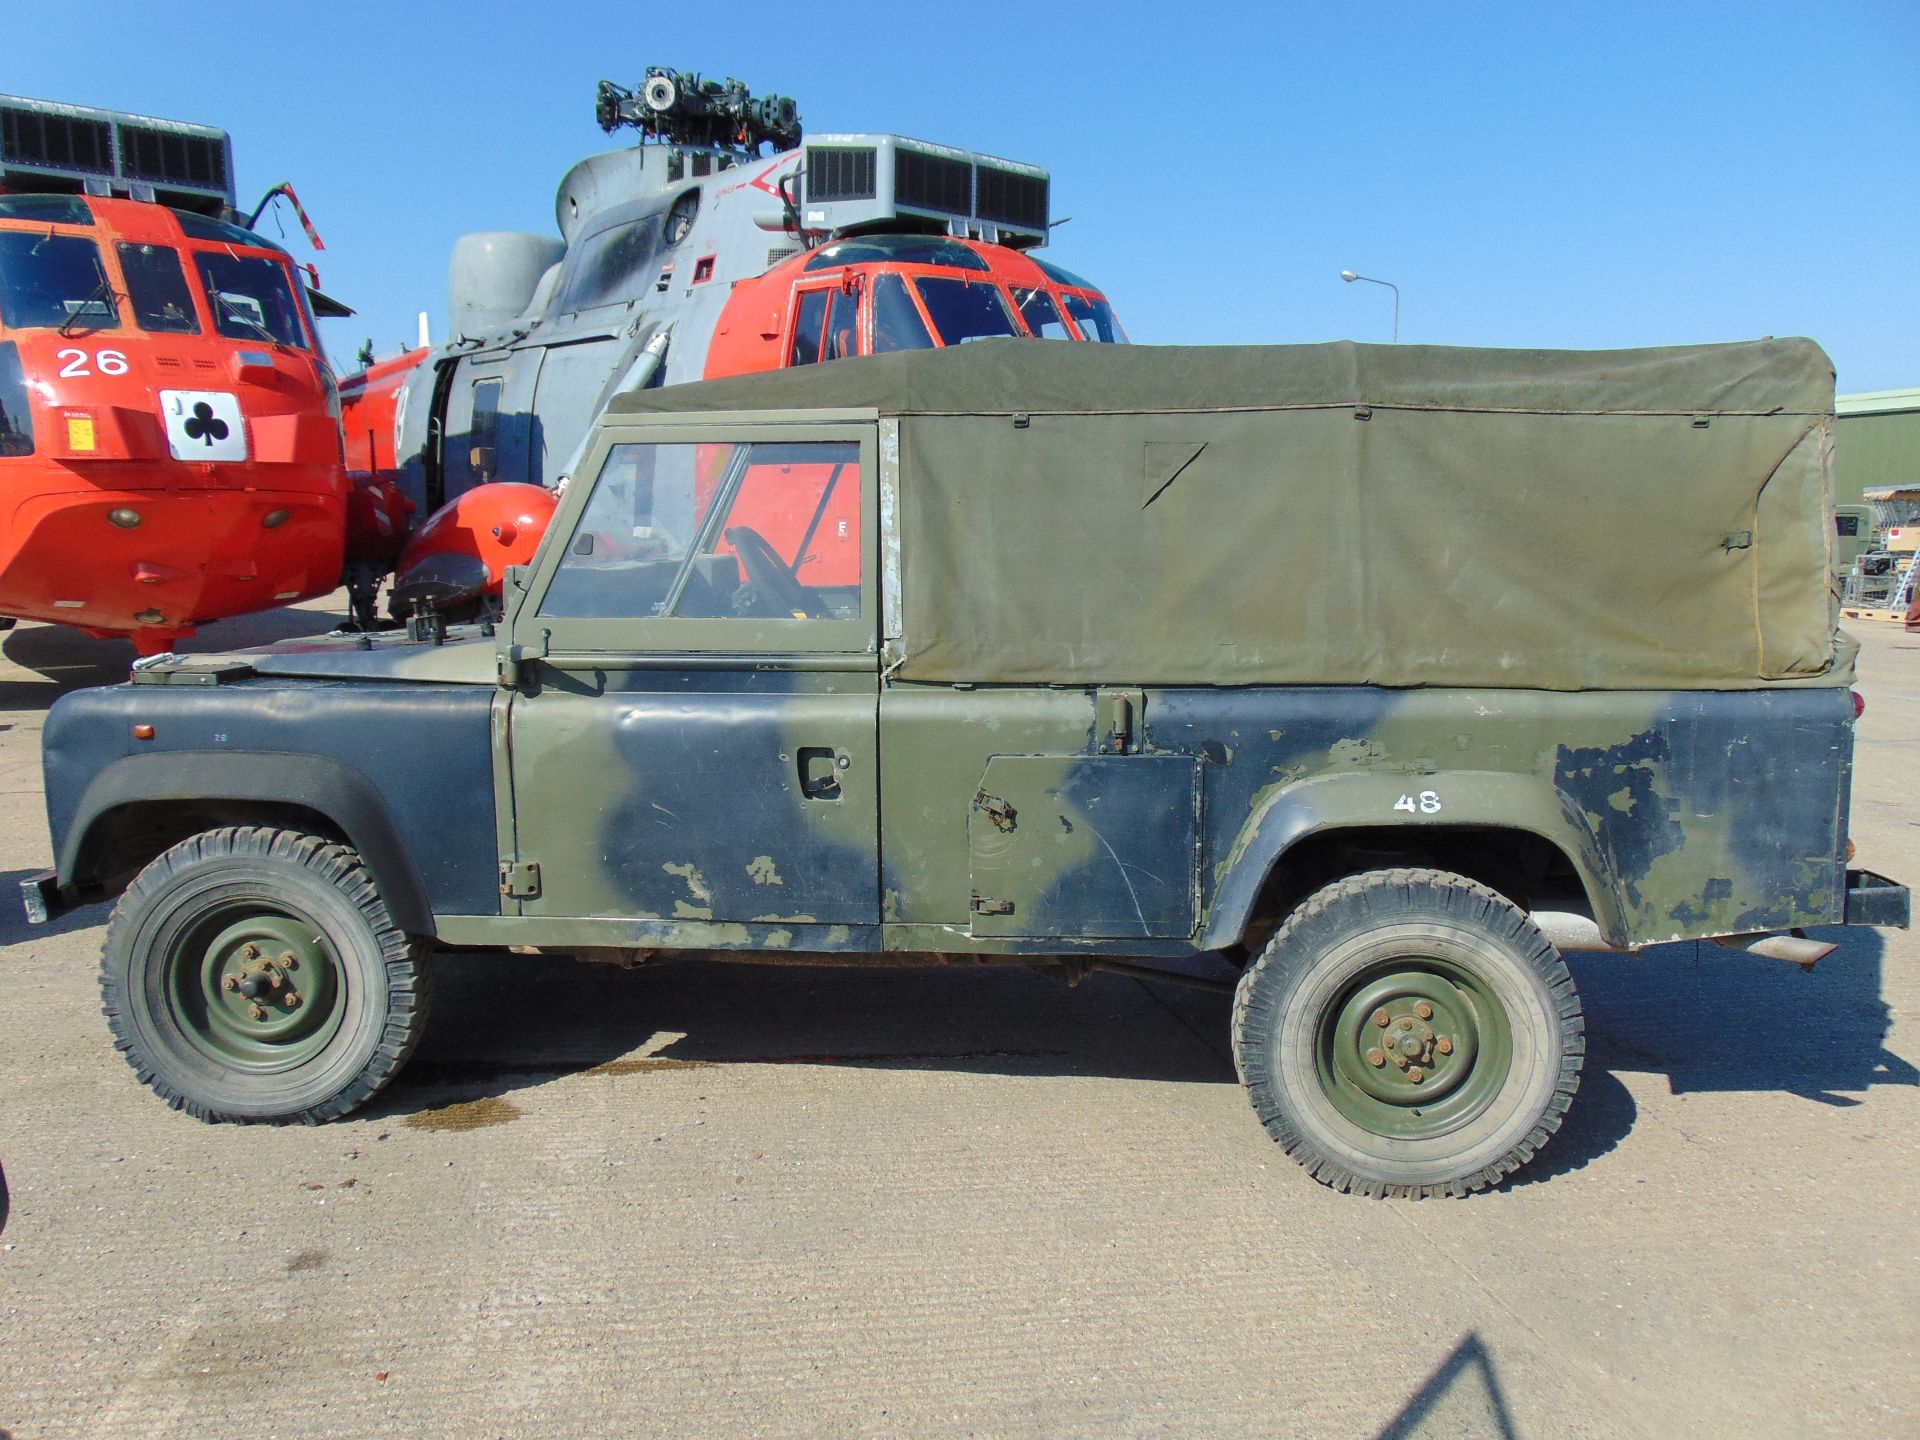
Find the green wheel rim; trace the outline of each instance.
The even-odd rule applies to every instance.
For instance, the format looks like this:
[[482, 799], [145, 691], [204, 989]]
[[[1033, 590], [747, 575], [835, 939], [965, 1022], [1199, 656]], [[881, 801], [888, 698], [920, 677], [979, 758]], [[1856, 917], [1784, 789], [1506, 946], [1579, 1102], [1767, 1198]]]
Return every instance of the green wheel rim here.
[[339, 1032], [346, 1000], [339, 959], [315, 923], [291, 910], [246, 903], [220, 908], [182, 931], [166, 958], [168, 999], [178, 1027], [195, 1049], [222, 1065], [258, 1074], [293, 1069], [323, 1052]]
[[1442, 958], [1410, 954], [1368, 968], [1328, 1003], [1317, 1026], [1316, 1066], [1323, 1093], [1340, 1115], [1369, 1133], [1395, 1139], [1423, 1140], [1446, 1134], [1482, 1114], [1500, 1093], [1512, 1069], [1512, 1022], [1492, 989], [1463, 965]]

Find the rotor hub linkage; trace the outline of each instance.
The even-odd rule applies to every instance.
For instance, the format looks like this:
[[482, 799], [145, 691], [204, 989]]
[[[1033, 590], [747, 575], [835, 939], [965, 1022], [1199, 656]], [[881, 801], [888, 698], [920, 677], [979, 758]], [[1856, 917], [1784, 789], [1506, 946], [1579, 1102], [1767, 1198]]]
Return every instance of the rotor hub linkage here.
[[238, 968], [228, 971], [221, 978], [222, 988], [251, 1002], [249, 1014], [254, 1021], [266, 1021], [277, 1011], [284, 1014], [298, 1009], [303, 1000], [296, 987], [293, 973], [301, 967], [299, 957], [290, 949], [271, 957], [256, 944], [249, 943], [240, 950]]
[[649, 67], [638, 93], [608, 81], [600, 81], [596, 95], [596, 121], [609, 133], [626, 124], [640, 130], [644, 139], [674, 145], [756, 154], [768, 143], [778, 152], [798, 148], [803, 132], [795, 101], [772, 93], [755, 100], [744, 83], [730, 77], [724, 83], [705, 80], [696, 73]]

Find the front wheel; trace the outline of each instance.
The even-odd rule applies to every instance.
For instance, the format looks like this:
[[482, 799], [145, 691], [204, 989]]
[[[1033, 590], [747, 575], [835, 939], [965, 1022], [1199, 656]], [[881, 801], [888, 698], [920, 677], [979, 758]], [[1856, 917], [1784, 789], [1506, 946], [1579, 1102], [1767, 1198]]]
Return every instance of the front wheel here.
[[1488, 888], [1458, 875], [1424, 868], [1364, 872], [1323, 887], [1294, 910], [1238, 984], [1233, 1015], [1233, 1047], [1241, 1079], [1268, 1133], [1318, 1179], [1338, 1189], [1377, 1196], [1460, 1195], [1487, 1187], [1528, 1162], [1558, 1128], [1578, 1085], [1585, 1047], [1583, 1016], [1573, 980], [1559, 954], [1521, 910]]
[[204, 832], [174, 846], [143, 869], [113, 909], [102, 960], [103, 1009], [117, 1043], [140, 1078], [170, 1104], [208, 1122], [316, 1123], [346, 1114], [383, 1089], [409, 1057], [424, 1027], [428, 995], [424, 947], [397, 927], [355, 851], [316, 836], [266, 828], [228, 828]]

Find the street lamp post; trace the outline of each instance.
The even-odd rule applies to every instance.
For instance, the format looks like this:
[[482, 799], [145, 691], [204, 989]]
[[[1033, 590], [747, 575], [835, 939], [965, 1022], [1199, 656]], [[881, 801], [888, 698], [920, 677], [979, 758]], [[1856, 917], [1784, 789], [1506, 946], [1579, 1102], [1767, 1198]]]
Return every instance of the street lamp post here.
[[1384, 286], [1393, 292], [1394, 302], [1393, 341], [1398, 343], [1400, 294], [1397, 285], [1390, 282], [1362, 275], [1350, 270], [1342, 270], [1339, 277], [1346, 282], [1362, 281]]

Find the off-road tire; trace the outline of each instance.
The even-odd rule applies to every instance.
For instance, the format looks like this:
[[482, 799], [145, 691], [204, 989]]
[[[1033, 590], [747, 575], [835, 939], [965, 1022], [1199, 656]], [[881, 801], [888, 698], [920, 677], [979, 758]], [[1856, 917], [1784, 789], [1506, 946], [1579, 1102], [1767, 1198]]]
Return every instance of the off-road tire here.
[[[1360, 873], [1327, 885], [1295, 908], [1238, 983], [1231, 1022], [1236, 1069], [1261, 1122], [1278, 1143], [1317, 1179], [1338, 1190], [1378, 1197], [1458, 1196], [1485, 1189], [1531, 1160], [1559, 1127], [1579, 1084], [1585, 1049], [1584, 1020], [1573, 980], [1556, 949], [1522, 911], [1491, 889], [1458, 875], [1432, 869], [1392, 869]], [[1432, 1029], [1456, 1028], [1506, 1042], [1506, 1063], [1496, 1064], [1498, 1044], [1474, 1041], [1471, 1062], [1444, 1077], [1451, 1088], [1431, 1106], [1402, 1092], [1383, 1102], [1358, 1087], [1406, 1084], [1412, 1071], [1379, 1062], [1380, 1045], [1418, 1027], [1412, 1017], [1422, 995], [1462, 1018], [1457, 1028], [1433, 1019], [1426, 1055], [1433, 1056]], [[1447, 1061], [1467, 1056], [1468, 1035], [1450, 1043], [1432, 1078], [1441, 1079]], [[1384, 1013], [1394, 1029], [1372, 1029]], [[1352, 1057], [1334, 1054], [1340, 1044], [1352, 1046]]]
[[[427, 945], [398, 928], [357, 853], [342, 844], [290, 830], [248, 827], [210, 830], [176, 844], [145, 867], [118, 901], [108, 924], [101, 969], [102, 1008], [117, 1045], [137, 1076], [171, 1106], [208, 1122], [314, 1124], [346, 1115], [379, 1092], [399, 1072], [422, 1035], [428, 1007]], [[253, 917], [276, 933], [255, 951], [270, 959], [286, 934], [309, 962], [280, 973], [280, 988], [260, 1001], [261, 1020], [235, 1009], [252, 1003], [224, 983], [221, 945], [239, 946]]]

